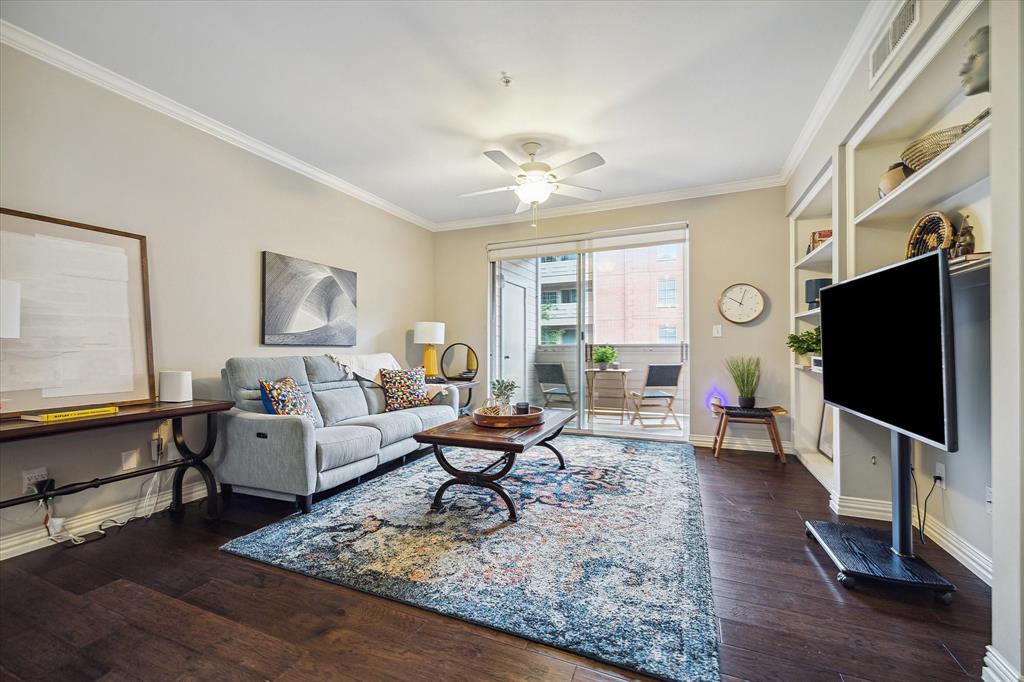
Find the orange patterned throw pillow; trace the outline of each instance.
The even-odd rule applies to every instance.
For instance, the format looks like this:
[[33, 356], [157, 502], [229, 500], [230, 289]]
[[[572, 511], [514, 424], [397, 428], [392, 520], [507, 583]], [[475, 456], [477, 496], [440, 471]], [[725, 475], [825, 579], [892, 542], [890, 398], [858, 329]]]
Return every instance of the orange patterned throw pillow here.
[[380, 369], [381, 382], [385, 397], [386, 411], [393, 411], [430, 404], [425, 383], [425, 367], [420, 367], [408, 370]]

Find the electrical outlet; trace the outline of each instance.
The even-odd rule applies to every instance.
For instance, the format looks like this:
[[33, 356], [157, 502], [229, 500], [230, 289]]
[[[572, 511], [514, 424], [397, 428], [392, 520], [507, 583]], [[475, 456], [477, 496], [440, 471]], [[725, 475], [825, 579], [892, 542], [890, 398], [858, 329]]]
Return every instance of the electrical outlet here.
[[939, 486], [943, 489], [947, 489], [947, 482], [945, 464], [940, 462], [936, 462], [935, 467], [935, 476], [940, 477]]
[[34, 483], [44, 481], [49, 478], [47, 467], [39, 467], [33, 469], [23, 470], [22, 475], [23, 484], [21, 489], [26, 493], [35, 493]]
[[140, 463], [140, 453], [138, 449], [132, 449], [134, 450], [123, 452], [121, 453], [122, 461], [122, 471], [138, 468]]
[[987, 514], [992, 515], [992, 486], [985, 486], [985, 506]]
[[722, 337], [723, 333], [723, 329], [722, 325], [717, 324], [712, 326], [712, 337], [717, 338]]

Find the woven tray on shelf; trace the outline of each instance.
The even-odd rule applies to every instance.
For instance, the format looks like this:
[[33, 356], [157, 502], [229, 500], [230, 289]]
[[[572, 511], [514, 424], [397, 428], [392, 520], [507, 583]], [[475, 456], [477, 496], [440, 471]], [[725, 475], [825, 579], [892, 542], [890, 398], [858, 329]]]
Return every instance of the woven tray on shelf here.
[[988, 108], [968, 123], [939, 130], [924, 136], [912, 142], [900, 155], [901, 160], [914, 171], [918, 171], [928, 163], [933, 160], [956, 142], [964, 135], [976, 126], [990, 114], [992, 109]]
[[955, 242], [956, 231], [950, 220], [944, 213], [937, 211], [931, 211], [920, 217], [912, 229], [907, 241], [905, 257], [909, 259], [937, 249], [941, 249], [948, 252]]

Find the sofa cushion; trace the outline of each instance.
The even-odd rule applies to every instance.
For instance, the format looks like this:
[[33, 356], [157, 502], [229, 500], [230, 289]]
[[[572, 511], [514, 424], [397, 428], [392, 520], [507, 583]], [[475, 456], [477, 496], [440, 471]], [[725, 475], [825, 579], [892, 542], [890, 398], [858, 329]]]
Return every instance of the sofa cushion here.
[[385, 395], [387, 412], [402, 410], [412, 407], [429, 404], [425, 383], [425, 370], [423, 367], [405, 370], [380, 369], [381, 382]]
[[311, 405], [292, 377], [284, 377], [276, 380], [260, 379], [261, 396], [264, 407], [269, 414], [302, 416], [307, 418], [311, 421], [315, 421]]
[[323, 426], [322, 417], [311, 395], [311, 390], [302, 357], [298, 356], [286, 357], [246, 357], [230, 358], [225, 364], [227, 378], [236, 406], [240, 409], [251, 412], [266, 413], [262, 402], [259, 381], [263, 379], [279, 379], [285, 377], [292, 377], [310, 404], [314, 418], [314, 426], [319, 427]]
[[319, 472], [346, 465], [356, 461], [376, 456], [381, 446], [381, 431], [366, 426], [345, 425], [320, 428], [315, 431], [317, 464]]
[[381, 435], [381, 446], [384, 447], [411, 437], [422, 429], [420, 419], [409, 411], [404, 410], [360, 417], [344, 421], [342, 426], [353, 425], [368, 426], [377, 429]]
[[322, 416], [325, 426], [337, 425], [346, 419], [370, 414], [363, 389], [353, 375], [342, 370], [336, 363], [325, 356], [305, 356], [304, 361], [313, 397]]
[[422, 427], [421, 430], [426, 430], [445, 423], [450, 422], [456, 419], [455, 411], [448, 405], [429, 405], [427, 406], [414, 407], [404, 411], [415, 415], [420, 419]]

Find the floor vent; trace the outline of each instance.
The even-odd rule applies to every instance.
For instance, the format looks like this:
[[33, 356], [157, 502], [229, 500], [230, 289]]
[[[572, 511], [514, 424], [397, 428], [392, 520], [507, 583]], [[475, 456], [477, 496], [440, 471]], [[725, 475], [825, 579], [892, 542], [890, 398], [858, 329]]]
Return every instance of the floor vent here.
[[869, 66], [870, 72], [870, 88], [874, 86], [879, 77], [885, 70], [919, 19], [919, 0], [905, 0], [900, 7], [889, 24], [878, 38], [872, 50]]

